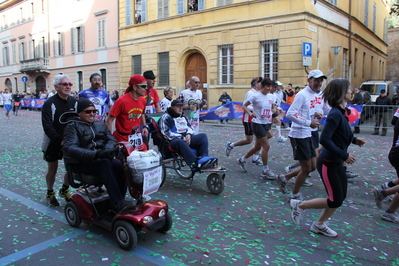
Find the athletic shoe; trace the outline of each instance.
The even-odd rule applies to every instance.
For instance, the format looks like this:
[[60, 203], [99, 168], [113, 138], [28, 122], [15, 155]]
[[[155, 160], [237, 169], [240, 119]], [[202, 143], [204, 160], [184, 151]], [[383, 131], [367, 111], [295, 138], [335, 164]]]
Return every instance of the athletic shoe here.
[[315, 223], [317, 222], [313, 222], [310, 228], [310, 232], [311, 231], [315, 233], [322, 234], [326, 236], [332, 237], [336, 237], [338, 234], [337, 232], [328, 227], [328, 222], [323, 222], [323, 224], [319, 225]]
[[70, 193], [69, 189], [65, 189], [61, 188], [59, 191], [59, 194], [58, 195], [63, 198], [67, 201], [70, 201]]
[[55, 195], [54, 191], [50, 191], [52, 192], [47, 192], [46, 197], [47, 201], [50, 206], [59, 206], [59, 203], [55, 196]]
[[382, 201], [383, 201], [385, 197], [382, 192], [384, 190], [381, 188], [374, 188], [374, 192], [373, 190], [375, 202], [377, 207], [381, 209], [382, 207]]
[[252, 160], [251, 164], [258, 166], [263, 166], [263, 163], [260, 157], [256, 160]]
[[285, 169], [286, 174], [290, 173], [292, 170], [290, 166], [287, 166], [283, 169]]
[[268, 180], [275, 180], [276, 178], [274, 173], [269, 169], [267, 171], [263, 171], [262, 169], [261, 177]]
[[281, 135], [278, 139], [278, 142], [284, 142], [288, 139], [286, 138], [282, 136]]
[[[386, 190], [390, 188], [388, 185], [390, 183], [388, 182], [384, 183], [381, 185], [382, 190], [383, 189]], [[391, 201], [392, 203], [393, 197], [393, 195], [388, 195], [387, 197], [390, 203]]]
[[231, 151], [233, 148], [230, 146], [231, 142], [227, 141], [226, 143], [225, 152], [226, 156], [229, 156]]
[[[309, 187], [313, 185], [313, 183], [312, 183], [306, 179], [305, 178], [305, 183], [304, 181], [303, 186]], [[291, 177], [293, 178], [289, 179], [289, 183], [294, 184], [295, 184], [296, 178], [297, 177]]]
[[242, 161], [241, 158], [239, 158], [236, 160], [238, 164], [242, 170], [242, 171], [247, 172], [246, 167], [246, 162]]
[[346, 171], [346, 175], [347, 179], [351, 179], [357, 177], [358, 175], [353, 173], [350, 171]]
[[302, 201], [303, 199], [302, 193], [298, 192], [299, 193], [295, 194], [290, 193], [289, 198], [289, 200], [293, 199]]
[[287, 131], [291, 130], [291, 127], [286, 127], [285, 130], [289, 130]]
[[296, 225], [300, 225], [300, 221], [302, 214], [304, 210], [299, 207], [300, 200], [292, 199], [290, 201], [290, 205], [292, 210], [291, 215], [292, 220]]
[[389, 213], [386, 211], [384, 212], [383, 212], [380, 216], [382, 220], [388, 221], [394, 223], [399, 223], [399, 217], [394, 213]]
[[276, 179], [276, 181], [279, 186], [280, 191], [284, 194], [288, 193], [287, 192], [286, 188], [285, 188], [287, 183], [284, 175], [283, 174], [279, 174]]

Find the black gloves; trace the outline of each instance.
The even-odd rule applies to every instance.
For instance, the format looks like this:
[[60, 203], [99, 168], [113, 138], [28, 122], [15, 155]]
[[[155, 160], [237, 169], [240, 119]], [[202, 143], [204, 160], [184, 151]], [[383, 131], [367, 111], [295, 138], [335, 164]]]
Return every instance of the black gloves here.
[[118, 147], [114, 147], [114, 148], [107, 150], [97, 150], [96, 153], [95, 158], [104, 158], [113, 159], [115, 155], [115, 154], [118, 150]]

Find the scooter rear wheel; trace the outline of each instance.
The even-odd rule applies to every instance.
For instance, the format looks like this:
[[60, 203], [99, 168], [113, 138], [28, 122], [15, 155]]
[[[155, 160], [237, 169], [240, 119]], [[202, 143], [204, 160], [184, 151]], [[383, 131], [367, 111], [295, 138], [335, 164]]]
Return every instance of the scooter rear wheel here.
[[113, 227], [113, 233], [118, 244], [122, 249], [126, 250], [130, 250], [137, 245], [137, 234], [135, 229], [133, 225], [129, 222], [122, 220], [116, 221]]
[[211, 193], [216, 194], [220, 194], [224, 189], [224, 180], [220, 174], [216, 173], [212, 173], [208, 175], [207, 180], [207, 186]]
[[66, 219], [70, 226], [75, 227], [79, 227], [82, 221], [81, 217], [75, 204], [75, 203], [71, 202], [67, 202], [64, 209], [64, 212]]

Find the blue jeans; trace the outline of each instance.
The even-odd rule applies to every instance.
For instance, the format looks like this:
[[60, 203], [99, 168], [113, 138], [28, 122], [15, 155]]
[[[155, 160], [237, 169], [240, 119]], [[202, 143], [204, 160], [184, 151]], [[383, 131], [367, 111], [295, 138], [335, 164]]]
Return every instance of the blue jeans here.
[[[197, 161], [197, 157], [201, 157], [208, 156], [208, 142], [207, 135], [203, 133], [198, 133], [200, 134], [192, 135], [191, 137], [191, 141], [189, 146], [183, 139], [174, 139], [170, 141], [171, 146], [173, 150], [180, 154], [188, 165], [190, 166]], [[197, 151], [197, 155], [195, 155], [193, 151], [190, 149], [193, 149]]]

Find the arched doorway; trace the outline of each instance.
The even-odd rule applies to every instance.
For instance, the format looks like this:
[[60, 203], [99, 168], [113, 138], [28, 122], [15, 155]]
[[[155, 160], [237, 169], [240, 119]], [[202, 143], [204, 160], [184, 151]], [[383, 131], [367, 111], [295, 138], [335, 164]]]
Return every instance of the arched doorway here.
[[10, 79], [8, 77], [5, 81], [5, 88], [8, 89], [9, 92], [12, 92], [12, 83]]
[[186, 82], [191, 76], [196, 76], [200, 79], [201, 83], [200, 88], [202, 90], [203, 94], [203, 98], [207, 100], [207, 88], [204, 88], [202, 84], [207, 83], [207, 66], [206, 61], [203, 55], [197, 52], [192, 54], [188, 57], [188, 58], [186, 62], [185, 71], [185, 78]]
[[42, 92], [46, 90], [46, 79], [42, 76], [38, 76], [37, 78], [36, 76], [35, 83], [36, 88], [36, 92], [38, 95], [41, 90]]

